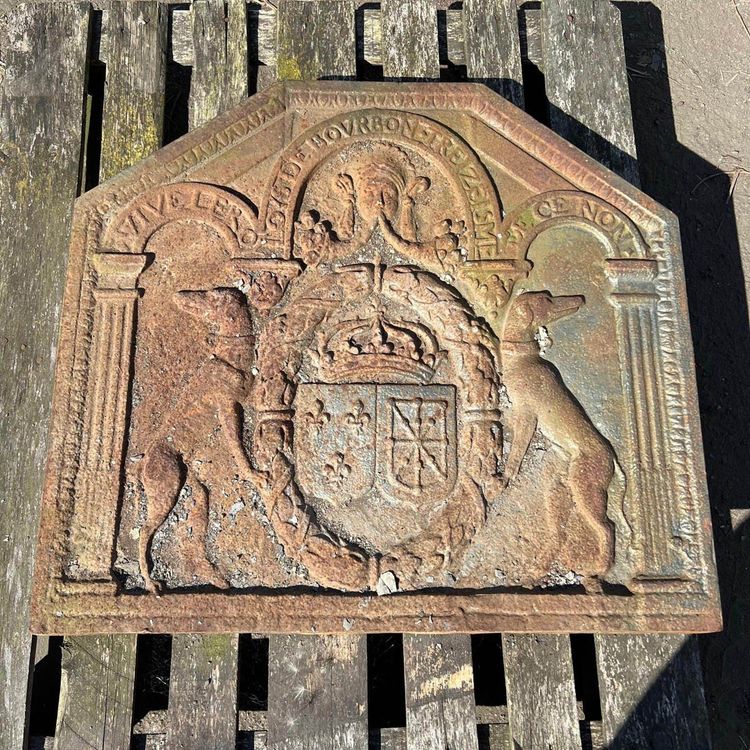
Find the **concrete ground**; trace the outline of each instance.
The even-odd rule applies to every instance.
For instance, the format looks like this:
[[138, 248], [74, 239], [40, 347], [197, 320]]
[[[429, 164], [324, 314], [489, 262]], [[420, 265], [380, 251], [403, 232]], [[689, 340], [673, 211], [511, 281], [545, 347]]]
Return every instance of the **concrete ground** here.
[[748, 280], [750, 276], [750, 0], [657, 0], [652, 3], [621, 1], [638, 151], [643, 189], [678, 214], [680, 220], [697, 369], [703, 433], [726, 629], [720, 635], [700, 637], [715, 749], [722, 750], [750, 748], [750, 451], [750, 329], [748, 325]]

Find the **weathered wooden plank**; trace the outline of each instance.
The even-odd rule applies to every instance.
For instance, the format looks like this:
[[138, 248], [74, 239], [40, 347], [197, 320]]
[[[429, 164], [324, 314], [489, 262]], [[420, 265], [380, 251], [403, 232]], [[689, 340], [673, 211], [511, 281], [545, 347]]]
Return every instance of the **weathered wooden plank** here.
[[279, 80], [312, 80], [324, 78], [354, 78], [356, 74], [356, 57], [354, 25], [355, 0], [322, 0], [312, 3], [305, 0], [281, 0], [278, 5], [277, 30], [277, 72]]
[[238, 105], [248, 97], [249, 92], [248, 83], [248, 28], [247, 5], [246, 0], [227, 0], [226, 39], [226, 73], [225, 106], [227, 108]]
[[[225, 8], [224, 0], [196, 0], [192, 7], [192, 74], [189, 104], [189, 123], [191, 129], [204, 123], [227, 109], [240, 103], [248, 94], [247, 21], [247, 6], [243, 0], [230, 0]], [[183, 43], [180, 47], [182, 60], [190, 54]]]
[[598, 160], [606, 164], [630, 181], [637, 180], [637, 164], [635, 158], [635, 141], [630, 113], [629, 94], [619, 10], [611, 3], [598, 0], [545, 0], [542, 6], [542, 42], [547, 97], [549, 102], [549, 116], [552, 129]]
[[389, 79], [439, 79], [440, 75], [436, 9], [435, 0], [384, 0], [381, 4], [381, 33], [382, 45], [381, 52], [384, 78]]
[[381, 48], [382, 50], [382, 29], [380, 8], [371, 7], [363, 7], [361, 11], [362, 15], [362, 45], [363, 57], [365, 61], [373, 65], [382, 65]]
[[[161, 147], [162, 134], [167, 36], [167, 9], [155, 0], [134, 3], [109, 2], [106, 11], [107, 44], [101, 47], [107, 70], [102, 126], [100, 180], [105, 181]], [[66, 641], [63, 668], [65, 683], [64, 700], [58, 704], [59, 748], [75, 747], [120, 748], [129, 744], [132, 719], [132, 693], [135, 674], [136, 636], [105, 636], [92, 638], [73, 638]]]
[[[362, 15], [362, 25], [354, 30], [356, 34], [361, 34], [361, 39], [357, 36], [357, 45], [361, 46], [364, 60], [373, 65], [382, 65], [382, 31], [381, 12], [379, 8], [365, 6], [361, 9]], [[445, 15], [445, 26], [447, 57], [450, 62], [458, 66], [466, 64], [464, 29], [464, 11], [460, 8], [449, 8], [444, 11]]]
[[597, 661], [602, 708], [604, 742], [612, 750], [654, 747], [678, 747], [693, 750], [707, 750], [711, 747], [699, 656], [694, 638], [680, 636], [643, 635], [639, 636], [610, 636], [597, 638]]
[[[148, 712], [133, 728], [133, 733], [147, 735], [166, 734], [169, 714], [168, 710], [157, 709]], [[265, 732], [267, 727], [266, 711], [238, 710], [237, 715], [237, 728], [239, 732]]]
[[276, 39], [277, 15], [275, 7], [271, 6], [258, 6], [250, 8], [248, 12], [251, 18], [255, 17], [255, 25], [257, 29], [257, 40], [256, 61], [262, 63], [263, 65], [275, 68], [277, 60]]
[[380, 750], [407, 750], [405, 729], [400, 727], [383, 728], [373, 734], [377, 735], [371, 739], [376, 740], [370, 744]]
[[[184, 0], [156, 0], [166, 6], [181, 6], [185, 5]], [[107, 3], [113, 0], [91, 0], [91, 4], [94, 9], [99, 9], [106, 5]], [[137, 2], [140, 0], [114, 0], [117, 1], [133, 2]]]
[[[466, 65], [464, 23], [464, 12], [463, 8], [448, 8], [445, 12], [445, 23], [446, 49], [447, 59], [455, 65]], [[438, 30], [440, 33], [440, 26]]]
[[26, 699], [32, 640], [27, 627], [36, 532], [50, 409], [55, 346], [64, 281], [71, 209], [78, 187], [89, 12], [88, 3], [43, 4], [17, 4], [0, 23], [0, 43], [3, 77], [0, 95], [0, 289], [3, 329], [0, 338], [0, 435], [4, 448], [0, 457], [0, 669], [0, 733], [3, 747], [12, 750], [23, 747], [26, 724]]
[[255, 68], [255, 90], [260, 91], [268, 87], [277, 80], [277, 51], [276, 47], [277, 27], [277, 15], [276, 8], [272, 6], [261, 6], [253, 5], [248, 10], [248, 43], [251, 66]]
[[108, 37], [106, 56], [107, 73], [102, 129], [100, 181], [104, 181], [161, 147], [162, 135], [167, 35], [167, 8], [155, 0], [144, 2], [114, 2], [109, 5], [107, 21]]
[[224, 0], [195, 0], [192, 6], [193, 34], [193, 66], [189, 102], [189, 125], [191, 130], [211, 119], [224, 110], [225, 75], [226, 27], [224, 5]]
[[416, 635], [404, 635], [403, 641], [406, 696], [406, 735], [408, 750], [432, 750], [436, 748], [450, 748], [454, 750], [478, 750], [478, 743], [470, 637], [465, 635], [430, 636]]
[[511, 746], [511, 736], [508, 724], [490, 724], [487, 727], [486, 744], [483, 748], [480, 742], [480, 750], [517, 750]]
[[62, 674], [55, 750], [119, 750], [130, 745], [134, 678], [135, 636], [88, 636], [67, 640], [63, 646]]
[[47, 657], [49, 653], [50, 637], [45, 635], [40, 636], [35, 636], [33, 646], [33, 661], [35, 666], [40, 663], [43, 659]]
[[[285, 40], [300, 50], [300, 56], [308, 70], [300, 70], [303, 78], [339, 77], [346, 78], [354, 76], [354, 51], [352, 47], [352, 33], [356, 37], [356, 25], [351, 17], [356, 4], [348, 0], [323, 0], [327, 8], [315, 8], [316, 4], [301, 0], [285, 0], [286, 26], [292, 30], [291, 35], [282, 33]], [[277, 59], [277, 8], [251, 4], [247, 8], [249, 66], [258, 65], [258, 90], [274, 80]], [[181, 65], [192, 66], [194, 62], [192, 10], [177, 8], [172, 11], [171, 59]], [[363, 7], [362, 12], [363, 20], [362, 37], [364, 60], [373, 65], [382, 65], [382, 35], [381, 12], [379, 8]], [[448, 58], [456, 65], [466, 64], [464, 33], [463, 10], [448, 8], [446, 12]], [[316, 35], [328, 34], [332, 41], [313, 45], [308, 37], [293, 33], [295, 28], [311, 29], [307, 16], [312, 17]], [[538, 30], [539, 10], [529, 11], [537, 21], [534, 39], [535, 49], [541, 49]], [[291, 62], [285, 73], [292, 78], [295, 71]], [[319, 23], [329, 13], [334, 23]], [[315, 72], [319, 65], [322, 72], [309, 76], [310, 71]], [[348, 24], [344, 29], [340, 22], [348, 18]], [[338, 34], [330, 35], [330, 29], [338, 28]], [[230, 10], [228, 22], [231, 26], [232, 15]], [[319, 63], [314, 57], [322, 55]]]
[[[269, 77], [275, 76], [276, 56], [276, 11], [274, 7], [255, 4], [248, 5], [244, 0], [232, 0], [227, 6], [226, 50], [229, 105], [237, 103], [249, 94], [250, 67], [258, 67], [259, 89], [264, 87], [261, 80], [267, 85]], [[171, 60], [181, 65], [192, 67], [194, 63], [193, 16], [192, 10], [182, 8], [172, 9], [172, 30], [170, 42]]]
[[169, 40], [170, 60], [184, 66], [192, 66], [193, 62], [192, 12], [190, 10], [181, 8], [170, 9], [171, 15], [171, 36]]
[[517, 4], [516, 0], [464, 0], [464, 36], [466, 65], [469, 78], [481, 81], [518, 106], [523, 107], [523, 86]]
[[171, 750], [223, 750], [235, 747], [237, 728], [237, 657], [238, 635], [192, 635], [177, 637], [173, 640], [168, 714], [167, 745]]
[[513, 747], [528, 749], [581, 750], [581, 743], [571, 657], [569, 636], [503, 635], [503, 646], [509, 721]]
[[519, 31], [522, 62], [531, 63], [543, 71], [544, 62], [542, 53], [541, 8], [527, 5], [521, 5], [519, 19]]
[[366, 640], [363, 636], [271, 636], [269, 644], [269, 681], [267, 746], [271, 750], [366, 750], [368, 743], [367, 710]]

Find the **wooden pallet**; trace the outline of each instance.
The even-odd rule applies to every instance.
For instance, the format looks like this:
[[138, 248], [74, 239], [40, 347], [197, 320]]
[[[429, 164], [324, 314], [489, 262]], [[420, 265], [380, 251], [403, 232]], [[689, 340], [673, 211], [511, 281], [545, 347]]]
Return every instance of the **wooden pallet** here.
[[[45, 2], [22, 4], [0, 26], [0, 222], [3, 247], [0, 296], [6, 307], [0, 347], [0, 388], [3, 495], [0, 501], [0, 665], [0, 748], [14, 750], [28, 746], [31, 677], [41, 672], [48, 643], [27, 635], [28, 603], [58, 320], [73, 198], [98, 178], [101, 182], [160, 147], [166, 134], [170, 138], [202, 123], [279, 78], [331, 78], [480, 80], [547, 121], [551, 127], [634, 183], [638, 175], [619, 13], [607, 0], [549, 0], [517, 6], [513, 0], [466, 0], [448, 5], [434, 0], [384, 0], [379, 4], [340, 0], [278, 0], [261, 4], [235, 0], [201, 0], [174, 6], [154, 0], [114, 0], [105, 3]], [[334, 750], [354, 748], [576, 750], [588, 747], [709, 749], [710, 745], [699, 663], [693, 639], [670, 636], [603, 636], [573, 641], [573, 651], [595, 650], [595, 658], [573, 660], [570, 636], [503, 635], [494, 644], [503, 662], [484, 662], [483, 640], [466, 636], [405, 636], [386, 641], [403, 650], [403, 726], [383, 728], [372, 722], [372, 665], [383, 638], [271, 636], [268, 640], [268, 695], [262, 710], [238, 710], [238, 683], [243, 681], [242, 636], [175, 636], [171, 642], [168, 706], [134, 718], [133, 710], [137, 660], [150, 646], [147, 637], [105, 636], [67, 639], [62, 647], [62, 669], [55, 736], [30, 738], [34, 748], [123, 750], [130, 747], [230, 750], [235, 747]], [[480, 681], [504, 687], [488, 706], [479, 688]], [[95, 89], [101, 81], [107, 65], [103, 102]], [[595, 695], [582, 700], [583, 682]]]

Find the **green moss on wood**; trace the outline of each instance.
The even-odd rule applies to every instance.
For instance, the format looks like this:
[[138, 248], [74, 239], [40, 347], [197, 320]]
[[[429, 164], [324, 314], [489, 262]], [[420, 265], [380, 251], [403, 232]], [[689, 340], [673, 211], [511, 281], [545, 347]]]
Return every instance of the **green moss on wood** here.
[[303, 75], [298, 61], [292, 57], [279, 57], [277, 64], [277, 72], [279, 80], [303, 80]]

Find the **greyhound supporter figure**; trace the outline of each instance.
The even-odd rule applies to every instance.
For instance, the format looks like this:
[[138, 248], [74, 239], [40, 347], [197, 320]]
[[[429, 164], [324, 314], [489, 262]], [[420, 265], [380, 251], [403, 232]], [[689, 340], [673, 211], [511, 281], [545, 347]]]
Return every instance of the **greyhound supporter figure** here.
[[[146, 514], [139, 538], [139, 561], [145, 589], [156, 592], [158, 585], [151, 577], [149, 557], [154, 536], [167, 519], [186, 484], [191, 487], [197, 510], [193, 519], [193, 538], [197, 547], [205, 549], [208, 529], [211, 486], [215, 482], [208, 473], [213, 463], [213, 444], [220, 440], [228, 448], [238, 476], [257, 484], [266, 482], [265, 476], [253, 467], [245, 452], [242, 441], [243, 424], [240, 405], [247, 397], [252, 381], [254, 339], [250, 314], [242, 294], [232, 287], [203, 291], [180, 291], [174, 299], [179, 308], [204, 324], [208, 332], [206, 340], [209, 355], [198, 363], [194, 373], [184, 384], [160, 427], [156, 429], [140, 465], [141, 480], [146, 496]], [[193, 562], [194, 571], [200, 579], [220, 588], [225, 588], [229, 585], [207, 557], [197, 556]]]
[[[557, 369], [541, 356], [539, 345], [535, 337], [540, 328], [578, 311], [585, 301], [582, 296], [554, 296], [547, 290], [521, 293], [511, 301], [502, 334], [501, 353], [504, 380], [511, 403], [508, 425], [512, 434], [512, 442], [506, 468], [506, 481], [510, 482], [517, 476], [537, 427], [568, 459], [567, 484], [574, 506], [586, 528], [587, 534], [581, 545], [586, 547], [586, 565], [579, 572], [593, 578], [604, 578], [614, 561], [614, 527], [607, 517], [608, 491], [618, 469], [613, 449], [592, 423], [582, 407], [568, 389]], [[556, 528], [564, 528], [569, 510], [558, 508], [552, 511]]]

